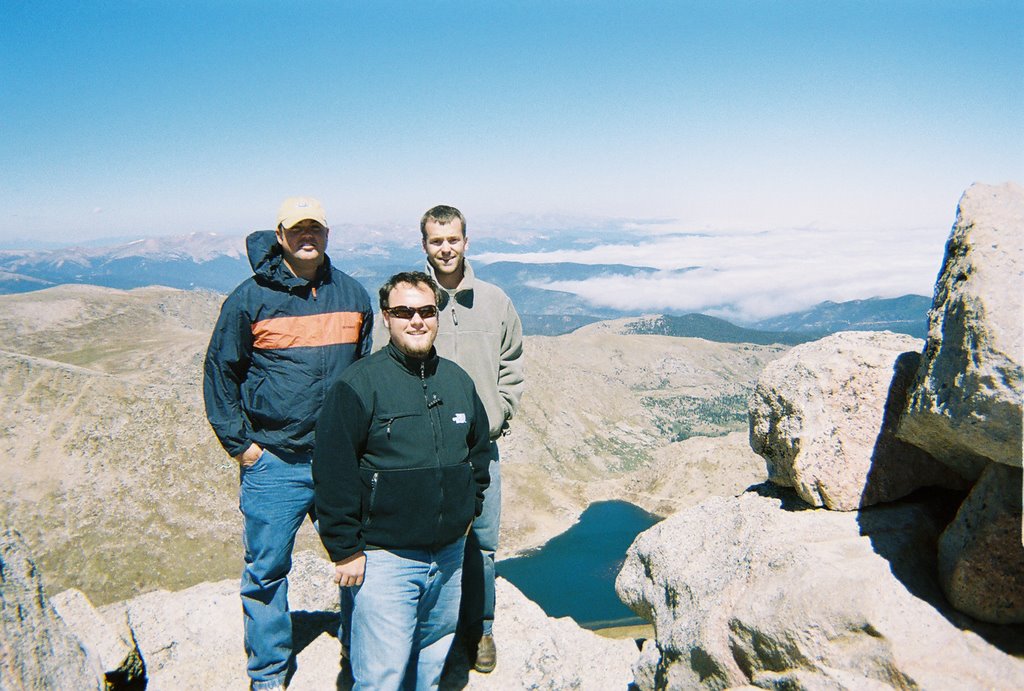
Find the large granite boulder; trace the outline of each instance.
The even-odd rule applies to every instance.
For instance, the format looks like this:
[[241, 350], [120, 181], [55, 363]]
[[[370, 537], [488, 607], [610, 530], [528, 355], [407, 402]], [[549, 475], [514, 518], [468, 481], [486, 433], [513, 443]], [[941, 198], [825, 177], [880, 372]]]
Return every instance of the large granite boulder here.
[[[942, 522], [924, 504], [895, 503], [848, 513], [812, 509], [789, 492], [766, 484], [737, 498], [713, 498], [671, 517], [640, 535], [631, 547], [615, 585], [622, 600], [655, 625], [656, 637], [646, 643], [633, 672], [640, 689], [721, 689], [751, 684], [763, 688], [843, 689], [890, 688], [960, 689], [969, 688], [1024, 688], [1024, 660], [1007, 653], [1024, 632], [1021, 628], [992, 628], [949, 610], [935, 579], [935, 542]], [[999, 643], [994, 646], [977, 632]]]
[[895, 438], [897, 418], [905, 403], [907, 387], [916, 369], [923, 342], [909, 335], [884, 332], [842, 332], [796, 347], [764, 368], [749, 402], [749, 440], [752, 449], [766, 459], [770, 481], [779, 486], [793, 487], [802, 499], [811, 505], [837, 510], [852, 510], [905, 496], [921, 486], [964, 487], [964, 480], [921, 450]]
[[[148, 673], [147, 691], [221, 689], [225, 691], [248, 689], [238, 579], [231, 579], [213, 583], [203, 583], [177, 592], [153, 591], [127, 601], [102, 607], [99, 612], [116, 628], [127, 626], [136, 640]], [[331, 580], [333, 569], [330, 563], [311, 552], [299, 552], [294, 555], [289, 592], [298, 665], [289, 687], [294, 690], [335, 688], [339, 673], [340, 647], [336, 635], [338, 627], [338, 590]]]
[[126, 621], [116, 627], [101, 616], [83, 592], [76, 589], [70, 589], [57, 594], [50, 600], [58, 615], [76, 635], [88, 653], [98, 661], [108, 685], [116, 689], [145, 687], [146, 679], [146, 669], [140, 652]]
[[941, 535], [938, 547], [938, 570], [940, 582], [950, 602], [959, 610], [987, 622], [1024, 624], [1024, 547], [1021, 542], [1021, 496], [1022, 470], [992, 462], [984, 471], [952, 522]]
[[961, 198], [930, 311], [928, 339], [921, 366], [899, 426], [898, 435], [974, 480], [990, 461], [1022, 467], [1022, 398], [1024, 394], [1024, 328], [1024, 187], [1010, 183], [999, 186], [975, 184]]
[[65, 623], [56, 615], [45, 594], [39, 572], [20, 533], [8, 527], [0, 536], [0, 689], [13, 691], [23, 689], [104, 689], [104, 679], [98, 661], [90, 656]]
[[124, 602], [101, 607], [100, 613], [115, 629], [125, 627], [131, 630], [147, 669], [149, 691], [159, 691], [163, 689], [216, 689], [244, 691], [247, 687], [241, 631], [241, 612], [237, 581], [223, 581], [216, 583], [204, 583], [177, 592], [153, 591]]

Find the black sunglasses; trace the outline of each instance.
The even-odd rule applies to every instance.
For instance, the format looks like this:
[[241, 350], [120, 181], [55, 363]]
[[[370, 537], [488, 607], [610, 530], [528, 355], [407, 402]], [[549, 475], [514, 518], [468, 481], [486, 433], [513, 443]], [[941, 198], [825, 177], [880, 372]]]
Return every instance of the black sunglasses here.
[[399, 319], [408, 320], [412, 319], [413, 315], [417, 314], [423, 319], [429, 319], [437, 316], [438, 311], [436, 305], [426, 305], [416, 308], [405, 306], [397, 306], [389, 308], [385, 310], [388, 314]]

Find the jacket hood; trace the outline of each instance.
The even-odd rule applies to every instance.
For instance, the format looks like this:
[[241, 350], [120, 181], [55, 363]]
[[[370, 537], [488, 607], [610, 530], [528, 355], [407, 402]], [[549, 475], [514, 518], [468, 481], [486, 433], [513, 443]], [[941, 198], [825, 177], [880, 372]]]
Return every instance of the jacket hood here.
[[[274, 230], [261, 230], [254, 232], [247, 236], [246, 243], [247, 254], [251, 268], [258, 279], [289, 289], [306, 286], [309, 282], [294, 275], [284, 263], [283, 255]], [[327, 281], [330, 274], [331, 266], [329, 257], [325, 254], [324, 261], [319, 270], [317, 276], [312, 283], [319, 284]]]

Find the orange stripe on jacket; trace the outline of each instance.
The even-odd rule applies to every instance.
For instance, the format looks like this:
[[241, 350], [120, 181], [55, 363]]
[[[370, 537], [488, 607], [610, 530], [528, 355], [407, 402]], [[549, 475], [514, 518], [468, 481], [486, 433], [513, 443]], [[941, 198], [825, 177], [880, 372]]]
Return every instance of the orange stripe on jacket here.
[[305, 316], [272, 318], [253, 323], [252, 330], [255, 348], [268, 350], [301, 347], [314, 347], [341, 344], [354, 344], [358, 342], [364, 315], [357, 312], [335, 312]]

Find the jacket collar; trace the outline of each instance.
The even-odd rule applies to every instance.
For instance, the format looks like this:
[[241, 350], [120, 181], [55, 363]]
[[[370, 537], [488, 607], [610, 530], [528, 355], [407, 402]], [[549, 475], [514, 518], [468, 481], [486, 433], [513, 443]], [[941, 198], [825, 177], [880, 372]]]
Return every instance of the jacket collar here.
[[[467, 257], [463, 257], [464, 275], [458, 286], [452, 292], [438, 285], [442, 292], [451, 292], [455, 294], [467, 291], [473, 291], [475, 282], [475, 274]], [[437, 282], [436, 274], [433, 266], [427, 260], [426, 265], [426, 272]]]
[[426, 365], [423, 371], [426, 376], [432, 376], [436, 371], [439, 359], [437, 355], [436, 349], [432, 347], [430, 352], [426, 358], [415, 358], [408, 355], [400, 350], [389, 341], [385, 349], [391, 359], [408, 372], [414, 376], [419, 377], [421, 373], [421, 365]]
[[[438, 284], [440, 295], [438, 307], [443, 310], [447, 306], [449, 301], [453, 298], [459, 303], [465, 306], [472, 306], [475, 281], [475, 273], [468, 259], [463, 257], [464, 275], [458, 286], [453, 290], [449, 290], [443, 287]], [[437, 280], [434, 268], [428, 261], [426, 264], [426, 272], [436, 281]]]

